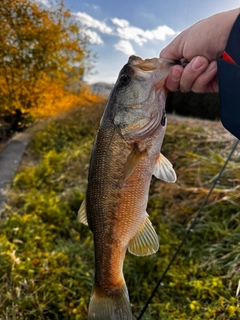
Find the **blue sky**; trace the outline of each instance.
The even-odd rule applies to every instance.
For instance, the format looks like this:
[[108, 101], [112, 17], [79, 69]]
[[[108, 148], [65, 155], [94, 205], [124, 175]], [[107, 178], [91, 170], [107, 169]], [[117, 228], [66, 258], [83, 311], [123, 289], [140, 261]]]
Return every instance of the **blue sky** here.
[[[70, 9], [77, 21], [83, 28], [88, 36], [91, 43], [90, 48], [92, 52], [97, 54], [98, 58], [95, 65], [92, 75], [87, 76], [85, 80], [90, 83], [101, 81], [110, 83], [114, 83], [121, 68], [127, 62], [129, 55], [134, 54], [144, 58], [149, 58], [158, 57], [159, 53], [178, 33], [199, 20], [219, 12], [239, 7], [239, 0], [183, 0], [179, 1], [175, 0], [125, 0], [65, 0], [66, 7]], [[48, 0], [40, 0], [45, 2]]]

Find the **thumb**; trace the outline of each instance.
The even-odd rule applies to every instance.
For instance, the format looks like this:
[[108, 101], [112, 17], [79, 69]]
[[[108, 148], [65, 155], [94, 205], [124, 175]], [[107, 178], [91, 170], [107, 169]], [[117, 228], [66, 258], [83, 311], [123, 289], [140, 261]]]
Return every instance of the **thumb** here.
[[179, 60], [183, 58], [183, 57], [182, 53], [179, 52], [179, 48], [175, 45], [172, 45], [171, 43], [161, 51], [159, 57], [164, 59]]
[[183, 36], [184, 32], [183, 32], [180, 34], [169, 43], [160, 53], [160, 58], [176, 60], [180, 60], [180, 59], [184, 58], [183, 53], [183, 46], [184, 44], [182, 40], [181, 40]]

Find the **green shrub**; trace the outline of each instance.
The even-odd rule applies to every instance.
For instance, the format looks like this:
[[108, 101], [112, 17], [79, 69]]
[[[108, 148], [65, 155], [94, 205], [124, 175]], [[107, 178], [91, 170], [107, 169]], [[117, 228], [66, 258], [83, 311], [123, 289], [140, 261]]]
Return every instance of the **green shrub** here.
[[[36, 133], [27, 151], [24, 167], [19, 168], [8, 194], [8, 200], [0, 226], [0, 319], [85, 319], [93, 281], [94, 267], [94, 259], [92, 234], [87, 227], [77, 222], [77, 212], [83, 199], [87, 183], [87, 174], [91, 148], [102, 110], [104, 105], [94, 105], [88, 109], [80, 108], [69, 114], [64, 118], [58, 118]], [[239, 183], [239, 158], [238, 154], [232, 159], [197, 223], [149, 306], [143, 319], [183, 320], [188, 319], [238, 319], [240, 315], [239, 303], [235, 295], [239, 279], [240, 256], [239, 243], [240, 200]], [[124, 272], [132, 303], [134, 316], [138, 316], [142, 308], [165, 269], [211, 185], [211, 180], [219, 171], [229, 151], [229, 141], [222, 139], [212, 140], [210, 128], [179, 121], [170, 123], [168, 127], [163, 146], [163, 153], [170, 159], [177, 171], [178, 181], [173, 185], [165, 183], [153, 178], [149, 194], [148, 212], [151, 220], [160, 238], [160, 249], [155, 255], [144, 257], [136, 257], [127, 253], [124, 265]]]

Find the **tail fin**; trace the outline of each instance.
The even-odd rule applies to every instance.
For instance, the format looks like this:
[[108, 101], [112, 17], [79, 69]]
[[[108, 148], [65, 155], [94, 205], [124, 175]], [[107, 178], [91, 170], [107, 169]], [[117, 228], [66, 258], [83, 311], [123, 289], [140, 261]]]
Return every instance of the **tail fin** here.
[[118, 289], [108, 290], [107, 294], [101, 293], [94, 286], [90, 301], [88, 315], [88, 320], [132, 320], [132, 315], [131, 308], [129, 300], [128, 291], [125, 283], [122, 288]]

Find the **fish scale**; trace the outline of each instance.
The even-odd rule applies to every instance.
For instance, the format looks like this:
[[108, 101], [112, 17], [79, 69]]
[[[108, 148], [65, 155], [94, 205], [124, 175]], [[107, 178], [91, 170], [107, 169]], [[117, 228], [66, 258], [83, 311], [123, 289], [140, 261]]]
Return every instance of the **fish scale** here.
[[79, 221], [89, 225], [94, 237], [95, 265], [95, 275], [93, 288], [89, 306], [88, 319], [109, 320], [131, 320], [132, 316], [128, 293], [122, 270], [124, 259], [127, 249], [133, 254], [141, 256], [154, 253], [158, 250], [159, 244], [158, 237], [146, 213], [148, 194], [152, 174], [159, 178], [168, 182], [175, 182], [176, 176], [171, 164], [160, 152], [166, 128], [165, 111], [166, 90], [164, 86], [164, 81], [173, 63], [158, 58], [142, 60], [141, 58], [132, 56], [120, 72], [118, 79], [113, 89], [103, 114], [93, 147], [90, 164], [86, 197], [79, 211]]

